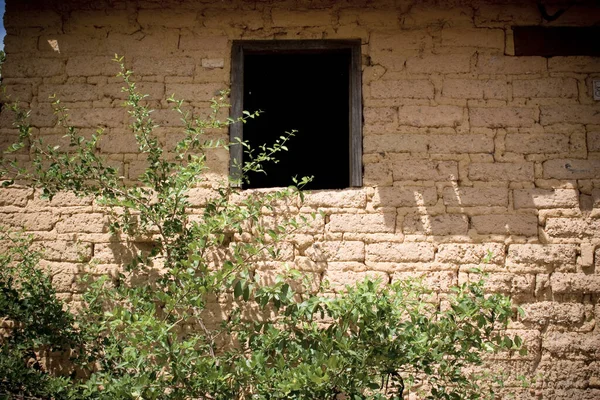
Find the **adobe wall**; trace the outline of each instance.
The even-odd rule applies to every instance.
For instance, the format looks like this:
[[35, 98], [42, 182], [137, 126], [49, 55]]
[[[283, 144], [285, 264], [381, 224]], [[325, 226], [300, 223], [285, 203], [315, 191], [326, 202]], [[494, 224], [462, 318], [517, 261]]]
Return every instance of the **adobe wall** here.
[[[600, 104], [592, 99], [591, 81], [600, 78], [600, 60], [589, 57], [514, 57], [511, 25], [593, 25], [600, 21], [600, 8], [576, 4], [552, 24], [543, 22], [535, 2], [439, 1], [435, 2], [346, 0], [248, 1], [8, 1], [5, 19], [7, 61], [2, 71], [3, 81], [16, 98], [32, 107], [34, 131], [50, 140], [62, 141], [48, 98], [54, 92], [71, 111], [71, 122], [86, 134], [103, 125], [108, 135], [99, 148], [132, 180], [144, 166], [131, 136], [125, 136], [127, 121], [116, 65], [110, 61], [115, 53], [125, 56], [154, 109], [161, 139], [167, 143], [178, 130], [179, 120], [163, 99], [174, 93], [198, 114], [205, 111], [214, 92], [229, 87], [231, 41], [238, 39], [303, 39], [360, 38], [363, 44], [364, 188], [317, 192], [308, 196], [304, 211], [323, 210], [326, 218], [317, 220], [306, 233], [291, 244], [290, 258], [301, 268], [321, 271], [336, 290], [371, 273], [389, 280], [421, 274], [439, 291], [469, 278], [469, 271], [491, 249], [489, 289], [511, 295], [527, 312], [511, 328], [527, 340], [529, 355], [500, 358], [497, 367], [538, 377], [533, 389], [518, 390], [518, 398], [571, 399], [600, 399], [600, 203]], [[90, 201], [62, 194], [49, 203], [36, 199], [30, 189], [16, 188], [0, 191], [0, 223], [30, 229], [48, 248], [45, 259], [62, 298], [78, 301], [77, 275], [93, 257], [107, 270], [117, 267], [124, 257], [114, 253], [104, 214]], [[218, 151], [210, 156], [215, 181], [227, 175], [228, 153]], [[15, 136], [9, 112], [0, 114], [0, 133], [3, 146]], [[199, 207], [208, 188], [198, 188], [192, 196]]]

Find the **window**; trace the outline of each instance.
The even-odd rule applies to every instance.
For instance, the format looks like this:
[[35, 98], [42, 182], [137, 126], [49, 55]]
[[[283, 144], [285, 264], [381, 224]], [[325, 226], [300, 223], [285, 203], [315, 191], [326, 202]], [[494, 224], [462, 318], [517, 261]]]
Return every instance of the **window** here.
[[515, 54], [517, 56], [541, 56], [545, 57], [560, 56], [600, 56], [600, 27], [552, 27], [530, 26], [513, 27]]
[[[277, 40], [273, 41], [234, 41], [232, 51], [232, 117], [241, 117], [243, 109], [252, 112], [259, 110], [263, 112], [258, 118], [249, 120], [246, 124], [234, 124], [230, 129], [231, 140], [238, 138], [248, 141], [253, 148], [265, 144], [270, 145], [287, 131], [297, 130], [296, 134], [288, 143], [288, 152], [278, 153], [279, 163], [264, 165], [265, 173], [254, 173], [249, 176], [250, 184], [243, 184], [244, 188], [259, 188], [291, 185], [293, 176], [315, 176], [308, 189], [337, 189], [362, 185], [362, 138], [361, 69], [360, 40]], [[246, 155], [239, 144], [231, 147], [231, 172], [234, 177], [239, 176], [238, 166]]]

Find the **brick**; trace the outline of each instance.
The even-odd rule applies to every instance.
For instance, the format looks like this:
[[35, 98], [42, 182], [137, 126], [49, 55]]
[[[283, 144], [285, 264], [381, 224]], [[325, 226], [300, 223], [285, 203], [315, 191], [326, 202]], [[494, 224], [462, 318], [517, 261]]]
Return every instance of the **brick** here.
[[[19, 131], [14, 127], [15, 119], [15, 113], [7, 107], [2, 107], [0, 114], [0, 147], [3, 151], [13, 144], [19, 141]], [[42, 113], [41, 118], [38, 117], [36, 122], [42, 122], [43, 126], [39, 126], [33, 122], [34, 118], [32, 118], [35, 112], [40, 112], [39, 108], [34, 108], [31, 112], [32, 115], [29, 116], [29, 121], [30, 125], [36, 128], [41, 127], [52, 127], [55, 125], [56, 119], [51, 111], [46, 110]], [[24, 148], [15, 153], [15, 156], [24, 156], [28, 149]]]
[[20, 213], [0, 214], [0, 219], [3, 225], [28, 231], [51, 231], [58, 219], [58, 217], [52, 213], [46, 212], [38, 212], [36, 213]]
[[58, 233], [80, 232], [87, 233], [104, 233], [108, 232], [108, 221], [107, 216], [101, 213], [84, 213], [82, 214], [75, 214], [64, 216], [56, 225], [56, 229]]
[[600, 152], [600, 131], [598, 132], [588, 132], [587, 135], [587, 145], [588, 151], [593, 152]]
[[538, 221], [536, 216], [532, 215], [479, 215], [471, 217], [472, 227], [480, 234], [522, 235], [525, 236], [536, 236], [538, 232]]
[[508, 190], [503, 188], [460, 187], [445, 187], [443, 193], [444, 204], [447, 206], [460, 207], [489, 206], [502, 206], [506, 207], [508, 204]]
[[[162, 127], [182, 127], [183, 123], [181, 119], [181, 115], [175, 111], [170, 109], [158, 109], [154, 110], [151, 116], [154, 122], [158, 125]], [[188, 102], [193, 100], [188, 98]]]
[[406, 67], [409, 72], [422, 74], [439, 73], [466, 73], [470, 71], [471, 55], [467, 54], [446, 54], [442, 55], [426, 55], [419, 57], [412, 57], [407, 59], [406, 63]]
[[556, 189], [552, 190], [542, 189], [526, 189], [522, 190], [514, 190], [514, 209], [529, 208], [545, 209], [550, 208], [575, 208], [579, 206], [579, 198], [577, 190], [569, 189]]
[[415, 187], [404, 186], [400, 187], [385, 187], [377, 188], [373, 197], [373, 207], [406, 207], [429, 206], [437, 204], [437, 190], [432, 187]]
[[10, 84], [6, 86], [6, 94], [8, 98], [18, 102], [28, 102], [32, 100], [33, 95], [32, 88], [32, 84]]
[[277, 255], [275, 257], [265, 248], [260, 251], [253, 259], [266, 262], [279, 261], [293, 261], [294, 257], [294, 245], [289, 242], [280, 242], [273, 247], [274, 250], [277, 251]]
[[596, 73], [600, 72], [600, 66], [598, 65], [598, 61], [596, 57], [578, 56], [571, 56], [567, 57], [552, 57], [548, 59], [548, 67], [551, 72], [559, 72], [582, 73]]
[[190, 188], [187, 193], [189, 204], [193, 207], [200, 207], [206, 205], [210, 201], [216, 200], [220, 197], [217, 191], [207, 188]]
[[467, 134], [465, 135], [426, 135], [430, 138], [428, 150], [433, 153], [456, 153], [460, 154], [467, 153], [491, 153], [494, 149], [494, 142], [492, 138], [488, 136], [482, 135]]
[[80, 263], [66, 262], [57, 262], [45, 260], [42, 259], [39, 264], [40, 264], [41, 269], [46, 270], [51, 275], [62, 273], [73, 275], [77, 274], [76, 273], [84, 271], [86, 266]]
[[381, 243], [367, 244], [366, 247], [366, 260], [372, 262], [423, 262], [432, 261], [434, 258], [434, 249], [432, 244], [428, 243], [404, 243], [382, 242]]
[[88, 243], [80, 243], [73, 241], [54, 240], [52, 241], [48, 241], [43, 243], [37, 242], [33, 244], [33, 249], [38, 250], [42, 252], [42, 257], [46, 260], [58, 261], [77, 262], [90, 261], [92, 254], [92, 246]]
[[347, 285], [352, 287], [368, 278], [373, 281], [379, 281], [385, 284], [390, 280], [386, 273], [374, 271], [364, 272], [359, 272], [335, 270], [328, 270], [324, 277], [330, 284], [330, 288], [335, 292], [341, 292], [345, 291]]
[[567, 238], [571, 239], [592, 238], [600, 236], [600, 220], [596, 219], [585, 220], [578, 218], [548, 218], [546, 222], [545, 231], [551, 238]]
[[500, 265], [504, 263], [505, 245], [498, 243], [488, 243], [486, 244], [439, 244], [436, 256], [436, 261], [443, 263], [462, 264], [482, 264], [484, 259], [491, 253], [490, 263]]
[[399, 49], [408, 50], [418, 50], [425, 47], [430, 47], [432, 44], [432, 36], [423, 31], [419, 30], [407, 30], [400, 33], [388, 33], [372, 32], [369, 42], [370, 51], [376, 52], [384, 50], [394, 52]]
[[392, 275], [392, 282], [409, 280], [422, 279], [424, 286], [438, 293], [441, 292], [448, 292], [452, 286], [456, 286], [458, 281], [457, 273], [453, 271], [441, 271], [437, 272], [429, 272], [425, 273], [421, 272], [397, 272]]
[[600, 293], [600, 275], [591, 275], [580, 273], [555, 273], [550, 276], [552, 291], [556, 294], [573, 294], [577, 293], [592, 294], [596, 294]]
[[315, 243], [305, 251], [306, 256], [315, 261], [364, 261], [365, 257], [365, 245], [363, 242], [355, 241], [330, 241], [326, 242]]
[[398, 134], [373, 135], [365, 136], [363, 142], [364, 149], [365, 154], [384, 152], [396, 153], [411, 152], [426, 152], [428, 149], [428, 144], [431, 140], [428, 135], [408, 134]]
[[4, 38], [4, 51], [9, 54], [13, 55], [19, 53], [29, 53], [37, 52], [39, 38], [35, 37], [26, 37], [15, 35], [8, 34]]
[[484, 74], [500, 74], [504, 75], [542, 73], [546, 71], [546, 59], [542, 57], [520, 57], [496, 55], [485, 55], [479, 54], [477, 62], [477, 72]]
[[[572, 132], [570, 136], [569, 145], [569, 152], [575, 156], [579, 157], [586, 152], [586, 135], [584, 132], [575, 130], [577, 131]], [[553, 128], [548, 126], [547, 130], [551, 130]], [[562, 133], [564, 132], [559, 132]]]
[[[484, 287], [487, 291], [495, 293], [502, 293], [510, 295], [514, 297], [521, 295], [525, 295], [527, 297], [532, 296], [535, 284], [535, 275], [522, 275], [502, 273], [496, 273], [490, 275], [486, 278]], [[477, 279], [481, 277], [476, 274]]]
[[371, 61], [374, 67], [369, 70], [369, 74], [363, 74], [363, 83], [374, 81], [378, 79], [383, 75], [379, 70], [374, 68], [382, 68], [386, 71], [404, 71], [407, 56], [402, 53], [389, 50], [385, 51], [373, 51], [370, 55]]
[[393, 176], [391, 168], [387, 163], [369, 163], [364, 165], [364, 169], [363, 182], [364, 185], [379, 186], [388, 186], [393, 184]]
[[582, 243], [580, 246], [580, 256], [578, 259], [578, 263], [582, 268], [586, 268], [593, 267], [594, 265], [595, 249], [596, 245], [589, 243]]
[[71, 289], [75, 280], [75, 275], [68, 273], [60, 273], [53, 275], [51, 279], [53, 288], [58, 292], [71, 292]]
[[273, 9], [271, 13], [274, 27], [294, 27], [317, 26], [329, 26], [332, 22], [332, 16], [329, 10], [326, 9], [322, 10], [307, 10], [303, 11], [297, 10], [277, 9]]
[[62, 18], [60, 14], [53, 10], [36, 8], [34, 9], [21, 10], [9, 9], [11, 12], [11, 17], [6, 19], [4, 23], [6, 29], [13, 30], [8, 28], [35, 28], [33, 27], [48, 29], [60, 29], [62, 26]]
[[395, 223], [396, 215], [387, 213], [389, 214], [335, 214], [331, 215], [328, 225], [329, 230], [333, 232], [354, 232], [367, 233], [390, 232], [394, 232], [395, 228]]
[[65, 73], [65, 63], [63, 59], [53, 58], [45, 58], [37, 57], [33, 63], [30, 58], [16, 54], [8, 58], [2, 67], [2, 74], [3, 78], [17, 78], [21, 77], [25, 78], [38, 77], [50, 77], [62, 75]]
[[375, 9], [353, 8], [351, 9], [343, 9], [341, 10], [339, 19], [341, 24], [350, 24], [355, 23], [362, 26], [377, 27], [377, 26], [386, 27], [397, 27], [400, 22], [396, 13], [385, 9]]
[[545, 161], [543, 164], [543, 174], [544, 178], [563, 179], [596, 179], [600, 174], [600, 160], [557, 159]]
[[33, 197], [33, 190], [28, 188], [3, 188], [0, 191], [0, 206], [11, 206], [24, 207], [27, 203], [29, 199]]
[[150, 30], [145, 34], [140, 31], [133, 35], [129, 34], [110, 33], [108, 37], [108, 41], [105, 45], [106, 48], [105, 53], [110, 54], [111, 50], [116, 51], [120, 54], [129, 54], [133, 56], [162, 57], [171, 57], [173, 53], [178, 53], [180, 42], [180, 29], [174, 28], [164, 28], [154, 28]]
[[223, 68], [224, 66], [224, 59], [222, 58], [204, 58], [206, 59], [202, 59], [201, 64], [203, 68], [210, 69], [214, 69]]
[[72, 11], [67, 20], [65, 26], [65, 31], [71, 33], [77, 33], [81, 35], [85, 35], [95, 31], [97, 32], [100, 28], [104, 28], [113, 32], [118, 32], [131, 33], [137, 30], [136, 25], [131, 22], [127, 13], [120, 10], [100, 9], [91, 11], [85, 10], [76, 10]]
[[68, 83], [70, 84], [56, 85], [40, 85], [38, 89], [38, 101], [54, 101], [50, 97], [55, 95], [57, 99], [67, 102], [90, 101], [98, 99], [98, 91], [96, 90], [97, 86], [90, 84], [78, 84]]
[[140, 255], [147, 257], [153, 249], [154, 245], [152, 242], [112, 242], [110, 243], [100, 243], [95, 245], [94, 250], [94, 261], [102, 263], [111, 263], [126, 264], [131, 262], [135, 256]]
[[112, 61], [110, 57], [102, 56], [75, 56], [68, 59], [66, 65], [66, 72], [68, 76], [82, 76], [86, 77], [95, 76], [109, 76], [114, 77], [119, 71], [119, 67], [117, 63]]
[[341, 191], [329, 190], [314, 192], [305, 195], [305, 200], [304, 205], [314, 207], [331, 207], [364, 208], [366, 205], [366, 194], [363, 190], [357, 189], [346, 189]]
[[554, 124], [568, 123], [583, 124], [600, 124], [600, 110], [597, 105], [562, 105], [558, 106], [540, 106], [540, 122], [543, 126]]
[[422, 79], [415, 80], [379, 80], [375, 81], [370, 84], [370, 96], [377, 99], [390, 98], [405, 98], [430, 99], [434, 97], [434, 86], [430, 81]]
[[499, 128], [508, 127], [531, 127], [536, 121], [536, 109], [532, 108], [518, 107], [489, 108], [477, 107], [471, 107], [469, 110], [469, 119], [472, 127], [478, 127]]
[[[267, 197], [272, 196], [281, 191], [281, 188], [265, 188], [261, 189], [258, 189], [235, 191], [229, 196], [229, 201], [233, 204], [243, 206], [249, 202], [262, 201], [267, 201]], [[296, 195], [290, 195], [280, 199], [274, 200], [269, 200], [268, 203], [276, 207], [285, 207], [283, 208], [296, 207], [298, 204]], [[205, 193], [208, 188], [197, 188], [203, 192], [200, 193]], [[305, 192], [305, 196], [311, 194], [310, 192]], [[217, 193], [219, 192], [211, 190], [211, 192]]]
[[442, 215], [431, 216], [427, 215], [412, 215], [405, 217], [404, 221], [403, 232], [406, 234], [422, 234], [439, 236], [456, 235], [466, 235], [469, 227], [469, 224], [467, 216], [454, 214], [446, 214]]
[[557, 357], [568, 358], [600, 359], [600, 335], [593, 333], [582, 334], [577, 332], [561, 332], [551, 331], [544, 335], [543, 345], [542, 349]]
[[327, 262], [322, 261], [316, 262], [307, 257], [300, 256], [296, 256], [294, 260], [294, 267], [300, 271], [321, 272], [327, 270]]
[[87, 55], [91, 56], [101, 54], [105, 54], [106, 59], [109, 60], [112, 58], [109, 49], [120, 52], [122, 45], [117, 48], [112, 47], [112, 43], [105, 37], [102, 38], [83, 34], [71, 33], [73, 34], [40, 36], [37, 45], [39, 53], [44, 56], [55, 56], [59, 54], [65, 57], [80, 56]]
[[218, 92], [226, 88], [221, 84], [212, 83], [208, 84], [167, 84], [166, 89], [166, 93], [172, 94], [174, 93], [176, 98], [194, 102], [203, 101], [208, 101], [220, 93]]
[[553, 357], [549, 355], [541, 358], [540, 362], [536, 364], [536, 370], [543, 374], [545, 382], [554, 382], [559, 384], [540, 392], [540, 397], [545, 398], [552, 398], [556, 400], [568, 400], [572, 399], [583, 400], [595, 400], [600, 391], [588, 389], [588, 379], [593, 375], [595, 375], [599, 364], [590, 363], [591, 360], [570, 360], [562, 358]]
[[439, 29], [441, 21], [452, 21], [452, 26], [464, 26], [473, 27], [473, 8], [466, 6], [461, 6], [457, 4], [447, 7], [432, 7], [426, 3], [417, 2], [411, 4], [406, 14], [402, 15], [402, 26], [406, 28], [432, 28]]
[[[295, 233], [300, 234], [324, 234], [325, 220], [323, 216], [317, 213], [302, 213], [289, 218], [294, 220], [297, 222], [298, 228], [296, 228]], [[284, 220], [282, 214], [273, 214], [276, 216], [263, 217], [263, 223], [265, 227], [275, 229], [275, 227], [281, 225]]]
[[228, 26], [250, 30], [257, 30], [264, 27], [263, 14], [264, 14], [262, 10], [254, 10], [246, 9], [242, 12], [232, 12], [226, 8], [204, 9], [201, 15], [204, 17], [202, 22], [205, 27], [210, 28], [223, 29], [224, 26]]
[[[166, 98], [165, 93], [165, 86], [163, 83], [151, 82], [136, 82], [136, 89], [137, 92], [146, 96], [146, 100], [163, 100]], [[97, 90], [101, 100], [103, 99], [118, 99], [123, 100], [127, 99], [128, 94], [121, 89], [125, 86], [121, 83], [114, 83], [112, 84], [103, 84], [98, 86]]]
[[229, 41], [228, 36], [201, 36], [194, 34], [181, 34], [179, 42], [179, 50], [197, 50], [205, 52], [203, 53], [217, 54], [221, 55], [226, 53], [228, 51]]
[[93, 196], [79, 196], [74, 193], [70, 192], [60, 192], [54, 195], [54, 197], [50, 200], [40, 199], [39, 192], [34, 195], [34, 197], [29, 204], [32, 207], [72, 207], [91, 206], [93, 202]]
[[502, 80], [492, 80], [457, 79], [447, 78], [449, 79], [444, 79], [442, 91], [443, 96], [458, 99], [495, 99], [504, 100], [508, 98], [508, 85], [506, 81]]
[[520, 268], [532, 268], [541, 267], [552, 273], [554, 269], [566, 266], [574, 266], [577, 258], [578, 246], [571, 244], [509, 244], [506, 264], [509, 268], [513, 267]]
[[152, 26], [152, 25], [171, 28], [193, 27], [198, 24], [196, 12], [184, 9], [178, 9], [175, 7], [170, 9], [166, 7], [160, 9], [138, 10], [137, 22], [143, 27]]
[[392, 168], [394, 181], [440, 181], [445, 182], [450, 181], [454, 181], [458, 179], [458, 170], [457, 163], [452, 161], [415, 160], [408, 161], [399, 161], [392, 164]]
[[[32, 126], [39, 128], [50, 128], [55, 127], [57, 121], [57, 117], [52, 109], [48, 103], [39, 103], [37, 107], [32, 109], [29, 117], [29, 121]], [[69, 115], [70, 117], [76, 113], [76, 110], [70, 110]], [[71, 119], [68, 120], [71, 122]]]
[[195, 69], [195, 62], [193, 58], [189, 57], [173, 57], [160, 57], [156, 58], [152, 57], [138, 57], [134, 58], [132, 67], [135, 73], [145, 76], [147, 75], [176, 76], [192, 76]]
[[92, 109], [78, 108], [69, 110], [69, 121], [72, 126], [76, 127], [91, 128], [95, 128], [100, 126], [105, 127], [117, 128], [125, 126], [128, 119], [128, 115], [125, 109], [119, 108], [96, 108]]
[[512, 4], [508, 7], [504, 4], [493, 3], [482, 3], [475, 13], [475, 22], [477, 26], [496, 26], [503, 27], [507, 25], [532, 25], [539, 22], [540, 18], [539, 10], [534, 3], [521, 2]]
[[464, 111], [463, 107], [439, 105], [440, 106], [404, 106], [400, 107], [398, 121], [400, 125], [406, 125], [419, 127], [426, 126], [447, 126], [454, 127], [461, 124], [464, 119]]
[[[17, 130], [8, 128], [9, 129], [1, 129], [7, 127], [11, 127], [14, 120], [13, 113], [8, 111], [5, 107], [0, 114], [0, 152], [4, 153], [6, 149], [13, 144], [19, 141], [19, 135]], [[17, 153], [21, 157], [26, 158], [27, 149], [22, 149]], [[390, 180], [391, 178], [391, 170], [390, 172]]]
[[486, 48], [490, 49], [504, 50], [505, 43], [505, 37], [504, 30], [500, 29], [460, 29], [446, 28], [442, 30], [441, 40], [442, 38], [442, 46], [463, 47]]
[[534, 177], [533, 163], [470, 163], [469, 168], [468, 175], [471, 180], [491, 182], [500, 181], [533, 181]]
[[134, 135], [131, 131], [121, 131], [119, 132], [112, 132], [103, 137], [99, 143], [99, 147], [102, 153], [111, 153], [115, 154], [132, 153], [139, 153], [139, 145]]
[[578, 95], [578, 85], [575, 79], [568, 78], [564, 79], [560, 78], [547, 78], [543, 79], [521, 80], [513, 80], [513, 97], [532, 98], [576, 98]]
[[592, 195], [592, 200], [593, 208], [600, 208], [600, 188], [596, 189], [593, 189], [592, 192], [591, 197]]
[[395, 121], [397, 116], [397, 110], [393, 108], [387, 107], [367, 107], [363, 109], [363, 116], [365, 124], [386, 123], [390, 123]]
[[544, 134], [540, 135], [524, 134], [507, 134], [505, 140], [505, 147], [506, 151], [521, 154], [540, 154], [563, 153], [568, 152], [570, 141], [568, 135], [556, 134]]
[[523, 322], [544, 326], [549, 324], [569, 326], [581, 324], [584, 320], [585, 316], [585, 308], [583, 304], [573, 303], [562, 303], [551, 301], [544, 301], [533, 303], [520, 305], [526, 314], [519, 319]]

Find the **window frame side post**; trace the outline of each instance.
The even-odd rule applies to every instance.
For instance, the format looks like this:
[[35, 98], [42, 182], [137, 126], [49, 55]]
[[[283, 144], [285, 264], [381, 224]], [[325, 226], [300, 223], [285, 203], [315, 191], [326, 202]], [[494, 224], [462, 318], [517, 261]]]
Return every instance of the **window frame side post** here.
[[351, 45], [350, 78], [350, 88], [349, 105], [350, 109], [349, 150], [349, 172], [350, 170], [349, 183], [349, 187], [363, 187], [362, 150], [362, 81], [361, 77], [362, 73], [361, 48], [361, 41], [359, 40]]
[[243, 45], [235, 41], [232, 43], [231, 66], [231, 117], [235, 122], [229, 126], [229, 137], [230, 145], [229, 149], [230, 155], [230, 162], [229, 169], [230, 185], [233, 187], [242, 187], [242, 181], [243, 146], [239, 142], [243, 141], [243, 123], [237, 122], [238, 118], [243, 117], [244, 70], [244, 56]]

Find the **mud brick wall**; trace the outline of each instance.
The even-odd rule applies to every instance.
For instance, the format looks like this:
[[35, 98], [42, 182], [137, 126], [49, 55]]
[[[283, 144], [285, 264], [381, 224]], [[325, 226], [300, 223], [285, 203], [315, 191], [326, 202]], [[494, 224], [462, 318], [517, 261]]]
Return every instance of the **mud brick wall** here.
[[[229, 88], [231, 41], [243, 39], [362, 39], [364, 187], [337, 191], [320, 191], [309, 195], [302, 211], [322, 210], [325, 214], [288, 245], [287, 257], [302, 269], [316, 271], [331, 281], [334, 291], [372, 274], [390, 281], [420, 274], [442, 294], [449, 286], [469, 279], [469, 271], [491, 250], [489, 290], [509, 294], [527, 313], [511, 326], [529, 345], [528, 356], [506, 355], [495, 361], [497, 368], [537, 377], [532, 389], [515, 389], [519, 398], [600, 399], [600, 105], [592, 96], [592, 79], [600, 79], [600, 59], [589, 57], [515, 57], [512, 25], [591, 26], [600, 22], [600, 9], [592, 2], [578, 2], [553, 23], [544, 22], [534, 1], [368, 1], [364, 0], [226, 1], [8, 1], [5, 19], [7, 61], [2, 71], [3, 81], [16, 99], [31, 107], [35, 133], [60, 144], [62, 138], [47, 97], [55, 93], [71, 111], [71, 121], [86, 135], [103, 126], [107, 135], [99, 149], [129, 178], [134, 179], [144, 166], [131, 135], [126, 135], [127, 115], [123, 108], [116, 65], [110, 61], [115, 53], [125, 56], [155, 112], [161, 140], [168, 143], [179, 130], [179, 117], [169, 111], [165, 98], [175, 92], [195, 114], [203, 113], [216, 90]], [[106, 217], [92, 201], [62, 194], [50, 202], [39, 200], [30, 189], [14, 188], [0, 191], [0, 223], [28, 229], [46, 249], [44, 264], [52, 271], [54, 284], [64, 299], [77, 302], [79, 289], [75, 278], [93, 258], [99, 271], [116, 269], [128, 258], [107, 232]], [[229, 154], [215, 151], [209, 158], [213, 181], [227, 177]], [[10, 113], [0, 114], [0, 134], [3, 146], [15, 137]], [[194, 190], [192, 200], [200, 207], [211, 186]], [[549, 14], [560, 6], [549, 4]], [[213, 136], [226, 138], [227, 132]]]

